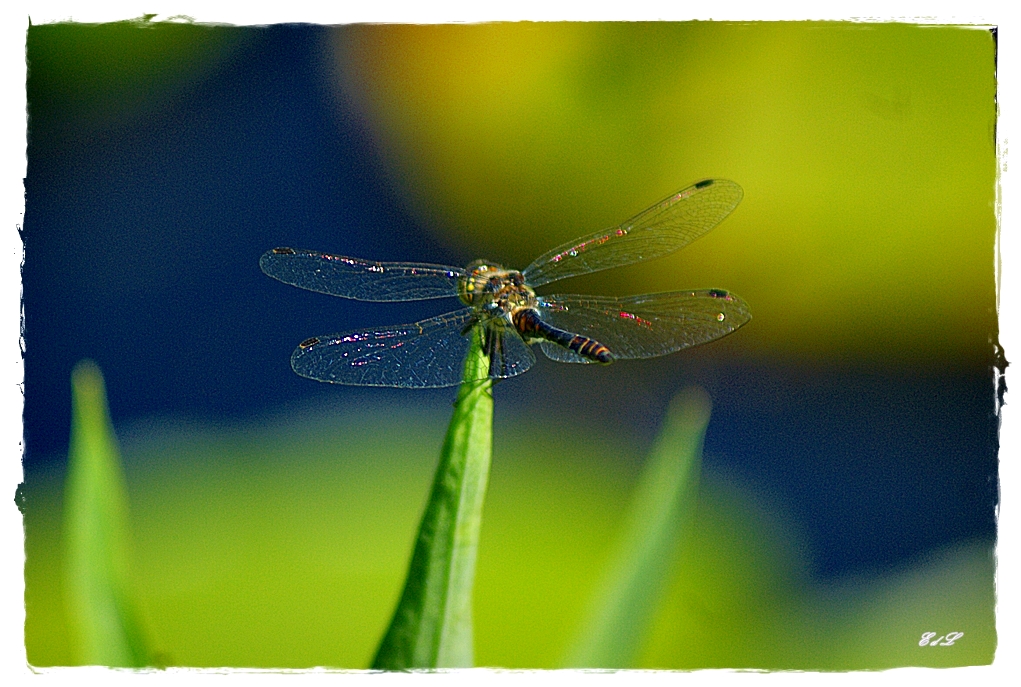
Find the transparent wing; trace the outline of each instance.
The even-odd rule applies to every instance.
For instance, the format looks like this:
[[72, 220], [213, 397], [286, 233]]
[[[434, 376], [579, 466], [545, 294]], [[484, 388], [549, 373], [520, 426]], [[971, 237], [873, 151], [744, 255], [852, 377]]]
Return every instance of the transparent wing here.
[[[592, 338], [607, 346], [616, 359], [648, 358], [660, 356], [718, 339], [734, 331], [751, 319], [747, 304], [735, 295], [718, 289], [650, 294], [619, 298], [577, 295], [556, 295], [540, 297], [539, 310], [541, 318], [555, 327]], [[541, 342], [542, 351], [551, 359], [562, 362], [590, 362], [556, 344]]]
[[732, 212], [743, 196], [742, 188], [732, 181], [718, 179], [701, 181], [672, 195], [619, 226], [562, 245], [539, 257], [522, 272], [527, 284], [536, 287], [556, 280], [660, 257], [679, 249], [711, 230]]
[[[465, 359], [470, 343], [470, 328], [476, 323], [472, 308], [457, 311], [411, 324], [376, 328], [313, 338], [301, 343], [291, 356], [292, 369], [299, 375], [316, 380], [349, 385], [411, 388], [436, 388], [456, 385], [461, 381]], [[498, 377], [512, 376], [525, 371], [534, 361], [534, 356], [521, 341], [519, 348], [496, 339], [501, 344], [496, 352], [501, 356], [491, 362], [491, 376]]]
[[528, 370], [535, 363], [535, 356], [529, 347], [515, 330], [507, 328], [496, 330], [491, 330], [487, 340], [487, 352], [490, 357], [490, 378], [506, 378], [518, 375]]
[[269, 276], [288, 284], [313, 291], [357, 300], [383, 302], [418, 300], [457, 296], [458, 279], [466, 273], [459, 268], [420, 263], [397, 263], [377, 262], [298, 249], [278, 248], [267, 252], [260, 258], [260, 268]]
[[460, 381], [470, 340], [466, 330], [471, 328], [474, 312], [468, 308], [415, 323], [349, 332], [309, 339], [298, 346], [291, 358], [291, 366], [298, 375], [332, 383], [366, 386], [421, 388], [453, 386]]

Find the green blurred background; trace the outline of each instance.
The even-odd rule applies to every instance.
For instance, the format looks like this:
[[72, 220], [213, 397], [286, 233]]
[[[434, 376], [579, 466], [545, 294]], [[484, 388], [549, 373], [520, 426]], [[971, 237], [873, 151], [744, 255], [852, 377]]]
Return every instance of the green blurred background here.
[[[989, 663], [995, 647], [992, 545], [996, 488], [994, 213], [996, 171], [994, 37], [985, 29], [887, 24], [702, 22], [339, 27], [33, 26], [28, 33], [30, 141], [26, 222], [26, 644], [31, 664], [76, 664], [61, 582], [60, 519], [72, 364], [90, 356], [103, 367], [125, 462], [135, 549], [133, 574], [143, 621], [162, 662], [172, 665], [365, 668], [393, 611], [454, 394], [342, 390], [297, 379], [285, 366], [292, 347], [305, 336], [429, 316], [428, 307], [361, 305], [285, 289], [257, 272], [258, 254], [279, 244], [375, 258], [463, 264], [481, 255], [518, 268], [554, 245], [620, 222], [677, 189], [706, 176], [733, 179], [746, 190], [742, 205], [712, 233], [675, 256], [565, 282], [564, 291], [622, 294], [709, 287], [730, 289], [748, 301], [755, 319], [735, 335], [694, 352], [596, 370], [548, 363], [496, 387], [496, 443], [474, 597], [478, 665], [556, 668], [577, 635], [640, 469], [670, 396], [695, 381], [714, 397], [695, 526], [638, 664], [658, 668], [868, 669]], [[919, 648], [926, 631], [966, 633], [955, 647]]]
[[609, 290], [669, 290], [679, 284], [723, 284], [753, 303], [756, 322], [735, 344], [757, 356], [911, 358], [942, 354], [956, 360], [985, 355], [986, 337], [994, 331], [992, 249], [994, 233], [995, 129], [993, 42], [988, 31], [902, 25], [665, 23], [661, 24], [500, 24], [454, 27], [363, 27], [341, 33], [341, 71], [407, 193], [422, 213], [479, 254], [504, 256], [509, 264], [527, 265], [539, 247], [571, 240], [582, 227], [601, 227], [630, 216], [689, 181], [710, 176], [734, 179], [746, 189], [744, 202], [722, 228], [679, 254], [645, 265], [597, 275], [580, 284]]

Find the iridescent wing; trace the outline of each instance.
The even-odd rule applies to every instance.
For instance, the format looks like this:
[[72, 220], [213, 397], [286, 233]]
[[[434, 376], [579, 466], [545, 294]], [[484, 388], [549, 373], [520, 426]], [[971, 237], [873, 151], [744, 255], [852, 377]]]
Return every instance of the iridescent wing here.
[[719, 179], [701, 181], [672, 195], [617, 227], [575, 240], [551, 250], [537, 259], [522, 272], [527, 284], [533, 288], [557, 280], [661, 257], [683, 247], [709, 231], [730, 214], [744, 196], [741, 187], [731, 181]]
[[[747, 304], [735, 295], [719, 289], [669, 292], [618, 298], [580, 295], [553, 295], [539, 298], [539, 311], [542, 319], [555, 327], [592, 338], [607, 346], [615, 359], [651, 358], [712, 341], [731, 333], [751, 319]], [[560, 362], [592, 362], [554, 343], [542, 342], [540, 346], [547, 357]]]
[[418, 300], [457, 296], [458, 279], [466, 273], [459, 268], [421, 263], [398, 263], [378, 262], [291, 248], [277, 248], [265, 253], [260, 259], [260, 268], [268, 275], [285, 283], [313, 291], [357, 300], [383, 302]]
[[[473, 309], [467, 308], [411, 324], [376, 328], [313, 338], [301, 343], [291, 356], [292, 369], [299, 375], [316, 380], [349, 385], [409, 388], [436, 388], [456, 385], [461, 381], [465, 358], [470, 346], [471, 327], [476, 325]], [[508, 333], [520, 343], [508, 340], [507, 332], [493, 331], [487, 337], [487, 348], [491, 355], [490, 377], [510, 377], [526, 371], [534, 361], [534, 356], [515, 331]]]

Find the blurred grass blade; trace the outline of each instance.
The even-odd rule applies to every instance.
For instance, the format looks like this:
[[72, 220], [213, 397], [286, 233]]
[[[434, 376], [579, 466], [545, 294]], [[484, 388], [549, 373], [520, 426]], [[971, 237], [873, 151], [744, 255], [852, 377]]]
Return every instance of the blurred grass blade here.
[[489, 359], [484, 353], [481, 330], [477, 329], [466, 361], [463, 379], [443, 446], [431, 493], [423, 516], [403, 592], [390, 625], [380, 645], [372, 665], [376, 669], [398, 670], [416, 668], [472, 667], [473, 659], [471, 604], [479, 533], [492, 451], [492, 380], [488, 378]]
[[72, 372], [72, 422], [63, 519], [64, 574], [68, 606], [68, 619], [77, 639], [77, 657], [82, 664], [113, 666], [146, 666], [149, 662], [149, 653], [142, 635], [129, 589], [128, 501], [116, 439], [109, 419], [103, 378], [98, 367], [90, 361], [81, 361]]
[[703, 390], [690, 388], [681, 392], [672, 402], [663, 428], [637, 485], [621, 542], [601, 585], [597, 586], [596, 601], [581, 635], [566, 663], [572, 667], [603, 668], [627, 668], [633, 666], [657, 611], [657, 602], [661, 596], [693, 514], [701, 465], [702, 442], [709, 418], [711, 403]]

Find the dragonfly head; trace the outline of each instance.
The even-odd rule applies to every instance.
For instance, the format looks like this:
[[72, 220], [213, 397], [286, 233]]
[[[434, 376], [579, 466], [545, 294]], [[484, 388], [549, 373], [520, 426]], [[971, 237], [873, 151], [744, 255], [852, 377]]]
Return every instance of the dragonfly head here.
[[509, 323], [511, 311], [523, 307], [535, 307], [535, 294], [526, 284], [520, 271], [505, 269], [501, 266], [488, 261], [480, 260], [470, 264], [467, 269], [467, 274], [459, 281], [458, 292], [462, 302], [486, 313], [490, 319], [505, 318]]
[[458, 286], [458, 294], [462, 301], [468, 305], [479, 306], [492, 299], [492, 295], [497, 292], [504, 280], [504, 276], [507, 272], [501, 265], [484, 260], [477, 260], [468, 265], [466, 275], [460, 279]]

